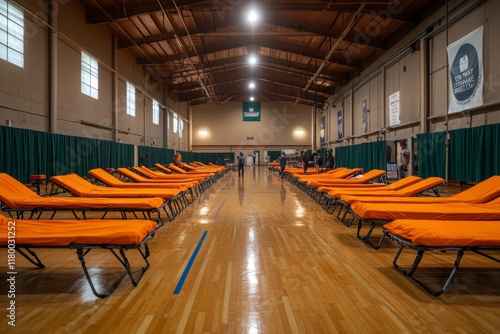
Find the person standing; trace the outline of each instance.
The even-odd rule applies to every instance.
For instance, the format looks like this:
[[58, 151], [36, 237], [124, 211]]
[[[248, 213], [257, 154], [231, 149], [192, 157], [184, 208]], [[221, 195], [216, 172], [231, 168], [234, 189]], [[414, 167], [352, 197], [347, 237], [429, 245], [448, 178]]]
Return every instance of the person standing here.
[[332, 153], [332, 149], [330, 149], [327, 151], [326, 162], [326, 168], [329, 170], [331, 170], [335, 168], [335, 160]]
[[322, 159], [321, 152], [322, 151], [318, 150], [316, 155], [315, 166], [317, 175], [318, 174], [321, 172], [323, 163]]
[[301, 159], [303, 167], [304, 175], [308, 174], [307, 173], [308, 163], [307, 151], [305, 149], [302, 154], [302, 159]]
[[399, 142], [401, 148], [400, 155], [399, 168], [400, 178], [405, 178], [408, 174], [408, 168], [410, 157], [410, 151], [407, 147], [407, 143], [406, 140], [403, 140]]
[[242, 151], [241, 153], [240, 151], [239, 156], [237, 161], [238, 163], [238, 175], [243, 177], [244, 175], [244, 159]]
[[281, 155], [279, 162], [280, 166], [280, 175], [282, 179], [284, 177], [284, 173], [286, 166], [286, 159], [285, 152], [282, 152]]

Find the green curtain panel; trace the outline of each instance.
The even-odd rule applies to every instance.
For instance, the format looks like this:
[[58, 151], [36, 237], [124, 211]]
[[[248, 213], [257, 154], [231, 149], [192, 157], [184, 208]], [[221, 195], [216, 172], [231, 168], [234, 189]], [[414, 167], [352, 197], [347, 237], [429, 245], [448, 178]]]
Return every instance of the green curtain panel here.
[[338, 147], [335, 148], [335, 158], [337, 167], [358, 168], [363, 168], [364, 171], [368, 171], [374, 169], [379, 169], [386, 170], [386, 149], [387, 141], [378, 141], [376, 142], [372, 142], [359, 144], [350, 146]]
[[449, 164], [449, 179], [459, 181], [480, 182], [494, 175], [500, 175], [500, 152], [499, 148], [500, 136], [500, 124], [493, 124], [471, 128], [454, 130], [450, 131]]
[[37, 131], [0, 126], [0, 153], [2, 157], [0, 161], [0, 171], [5, 172], [24, 183], [30, 183], [30, 175], [37, 174], [44, 174], [48, 177], [71, 172], [86, 176], [89, 169], [100, 167], [105, 168], [110, 167], [133, 166], [133, 145], [123, 144], [89, 138], [74, 137]]
[[446, 140], [446, 132], [436, 132], [438, 133], [421, 134], [417, 134], [418, 150], [418, 171], [420, 177], [425, 178], [433, 176], [445, 178]]

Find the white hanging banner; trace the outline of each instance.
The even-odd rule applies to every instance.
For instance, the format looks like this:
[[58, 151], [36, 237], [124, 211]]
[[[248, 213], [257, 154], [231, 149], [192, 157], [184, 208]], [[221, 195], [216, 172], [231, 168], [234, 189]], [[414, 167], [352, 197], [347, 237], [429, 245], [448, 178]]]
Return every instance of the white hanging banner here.
[[400, 93], [399, 91], [394, 93], [389, 96], [389, 122], [390, 126], [398, 125], [401, 123], [400, 116]]
[[466, 110], [483, 105], [483, 84], [484, 80], [483, 65], [483, 25], [477, 29], [447, 47], [448, 58], [448, 62], [450, 66], [450, 84], [449, 113], [457, 112]]

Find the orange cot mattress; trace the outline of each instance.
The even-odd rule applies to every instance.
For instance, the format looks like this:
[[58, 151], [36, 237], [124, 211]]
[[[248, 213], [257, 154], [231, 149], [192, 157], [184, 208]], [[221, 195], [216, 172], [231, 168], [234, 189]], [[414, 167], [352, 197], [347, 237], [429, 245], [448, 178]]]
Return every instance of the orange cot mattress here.
[[177, 182], [184, 181], [199, 181], [204, 179], [204, 177], [197, 174], [187, 174], [187, 172], [183, 174], [167, 174], [162, 172], [152, 171], [144, 167], [133, 167], [134, 171], [138, 172], [147, 177], [152, 179], [163, 180], [176, 180]]
[[68, 174], [70, 175], [54, 176], [49, 179], [55, 183], [66, 189], [77, 196], [82, 197], [157, 197], [167, 198], [170, 199], [176, 197], [181, 192], [177, 189], [127, 189], [96, 186], [75, 174]]
[[430, 177], [426, 179], [410, 185], [401, 189], [397, 190], [377, 190], [377, 188], [373, 189], [364, 189], [348, 190], [340, 188], [330, 191], [326, 194], [331, 197], [339, 198], [343, 195], [368, 196], [382, 196], [405, 197], [409, 197], [432, 188], [433, 187], [438, 186], [444, 182], [443, 178], [435, 177]]
[[384, 229], [388, 232], [394, 235], [409, 241], [416, 247], [422, 246], [431, 247], [500, 247], [500, 221], [446, 221], [424, 220], [400, 219], [384, 225]]
[[[364, 189], [372, 191], [398, 190], [416, 183], [422, 181], [422, 178], [415, 176], [409, 176], [390, 184], [380, 183], [373, 183], [351, 184], [338, 184], [327, 186], [322, 186], [318, 187], [318, 191], [324, 192], [335, 191], [345, 191], [343, 190], [351, 191], [355, 191], [360, 189]], [[342, 188], [341, 190], [337, 188]]]
[[196, 177], [190, 178], [180, 174], [165, 174], [165, 176], [171, 176], [168, 178], [148, 179], [125, 168], [117, 168], [117, 172], [131, 179], [135, 182], [142, 183], [164, 183], [177, 182], [193, 184], [198, 184], [203, 178]]
[[8, 239], [8, 228], [15, 225], [15, 239], [16, 245], [29, 245], [39, 247], [80, 245], [119, 245], [123, 246], [140, 245], [143, 240], [158, 226], [155, 222], [147, 220], [87, 220], [83, 221], [77, 220], [22, 220], [10, 219], [0, 214], [0, 245], [7, 245]]
[[141, 183], [125, 182], [120, 180], [112, 175], [101, 169], [93, 169], [89, 171], [89, 175], [90, 175], [111, 187], [122, 188], [142, 188], [175, 189], [177, 188], [181, 191], [185, 191], [189, 188], [195, 187], [196, 183], [171, 182], [155, 183]]
[[341, 192], [340, 199], [347, 204], [351, 204], [357, 201], [376, 203], [418, 203], [422, 204], [445, 203], [455, 203], [459, 202], [468, 203], [485, 203], [494, 199], [500, 196], [500, 176], [493, 176], [479, 183], [470, 188], [450, 197], [403, 197], [382, 196], [366, 196], [348, 195]]
[[486, 204], [468, 204], [464, 203], [444, 204], [413, 204], [413, 203], [401, 205], [392, 203], [387, 204], [381, 203], [356, 202], [351, 205], [351, 211], [361, 218], [365, 220], [392, 221], [398, 219], [414, 219], [447, 220], [474, 220], [478, 221], [483, 220], [500, 220], [500, 204], [491, 202]]
[[125, 209], [146, 210], [159, 209], [164, 203], [164, 199], [159, 197], [141, 198], [101, 198], [79, 197], [43, 197], [22, 198], [12, 198], [7, 201], [3, 201], [10, 209], [33, 209], [37, 208], [50, 209]]

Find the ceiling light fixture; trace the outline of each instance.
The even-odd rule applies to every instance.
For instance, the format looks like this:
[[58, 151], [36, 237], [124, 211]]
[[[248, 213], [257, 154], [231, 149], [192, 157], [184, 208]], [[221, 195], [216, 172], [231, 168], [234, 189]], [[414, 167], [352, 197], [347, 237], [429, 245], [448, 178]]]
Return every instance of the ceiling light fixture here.
[[257, 59], [256, 57], [252, 55], [252, 56], [249, 57], [249, 63], [252, 65], [257, 63]]
[[251, 9], [249, 13], [247, 18], [249, 22], [249, 23], [253, 24], [257, 22], [258, 20], [258, 15], [256, 10], [255, 9]]
[[249, 84], [249, 88], [252, 89], [256, 88], [255, 87], [255, 83], [254, 82], [250, 82]]
[[250, 101], [254, 101], [254, 97], [252, 95], [250, 98]]

